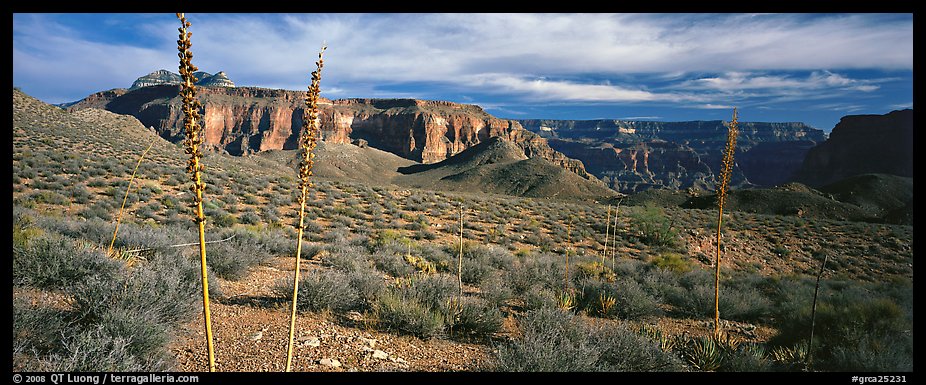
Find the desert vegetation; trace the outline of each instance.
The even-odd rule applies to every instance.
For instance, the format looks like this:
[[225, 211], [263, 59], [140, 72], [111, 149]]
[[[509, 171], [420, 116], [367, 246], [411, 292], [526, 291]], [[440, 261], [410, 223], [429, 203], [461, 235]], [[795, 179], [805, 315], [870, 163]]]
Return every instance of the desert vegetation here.
[[[314, 133], [308, 126], [296, 167], [262, 156], [237, 157], [201, 149], [199, 109], [190, 86], [186, 141], [180, 146], [162, 140], [136, 122], [98, 109], [69, 113], [13, 91], [13, 368], [17, 371], [289, 370], [650, 371], [913, 371], [913, 226], [722, 210], [726, 180], [721, 183], [717, 210], [628, 204], [624, 201], [588, 202], [402, 188], [312, 176]], [[188, 24], [181, 16], [180, 53], [185, 77], [197, 70], [190, 64]], [[320, 53], [311, 88], [316, 98], [322, 62]], [[306, 125], [317, 123], [308, 103]]]

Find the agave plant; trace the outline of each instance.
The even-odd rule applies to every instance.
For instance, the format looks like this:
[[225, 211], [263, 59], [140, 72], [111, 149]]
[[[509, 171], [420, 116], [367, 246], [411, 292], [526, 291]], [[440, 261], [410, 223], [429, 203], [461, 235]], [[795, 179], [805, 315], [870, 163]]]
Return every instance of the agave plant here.
[[722, 361], [722, 352], [713, 338], [702, 336], [700, 337], [687, 339], [683, 347], [683, 354], [691, 366], [698, 370], [705, 371], [714, 371], [721, 367]]

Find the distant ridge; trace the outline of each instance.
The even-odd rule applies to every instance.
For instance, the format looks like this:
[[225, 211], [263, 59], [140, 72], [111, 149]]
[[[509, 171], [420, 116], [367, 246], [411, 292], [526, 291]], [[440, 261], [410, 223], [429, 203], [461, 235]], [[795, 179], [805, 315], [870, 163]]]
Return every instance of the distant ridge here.
[[[134, 81], [129, 90], [133, 90], [145, 87], [160, 85], [178, 85], [183, 82], [182, 78], [179, 74], [163, 69], [161, 69], [138, 78]], [[235, 87], [235, 85], [222, 70], [214, 75], [201, 71], [193, 73], [197, 80], [196, 85], [212, 87]]]

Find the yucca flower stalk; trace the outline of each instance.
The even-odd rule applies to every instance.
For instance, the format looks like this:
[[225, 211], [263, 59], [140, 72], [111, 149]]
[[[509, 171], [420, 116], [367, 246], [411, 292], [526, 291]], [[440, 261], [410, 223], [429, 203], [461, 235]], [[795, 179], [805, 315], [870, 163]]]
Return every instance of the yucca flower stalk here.
[[300, 180], [300, 207], [295, 267], [294, 282], [286, 366], [284, 371], [291, 372], [297, 306], [298, 290], [300, 275], [300, 263], [303, 237], [305, 225], [305, 207], [309, 189], [313, 187], [311, 179], [315, 156], [314, 151], [317, 141], [317, 134], [319, 130], [318, 117], [318, 100], [320, 92], [320, 82], [323, 65], [323, 54], [327, 47], [323, 45], [318, 55], [317, 68], [312, 74], [311, 83], [306, 94], [305, 105], [303, 112], [303, 120], [302, 135], [300, 139], [301, 157], [299, 172]]
[[462, 264], [464, 248], [464, 207], [461, 201], [460, 208], [460, 245], [458, 263], [458, 274], [459, 294], [462, 299], [463, 294], [464, 294], [462, 278]]
[[601, 265], [604, 266], [604, 260], [608, 253], [608, 244], [610, 233], [610, 221], [611, 205], [609, 204], [607, 208], [606, 227], [606, 236], [604, 244], [604, 250], [601, 256], [600, 261]]
[[129, 180], [127, 188], [116, 222], [113, 236], [111, 242], [108, 249], [108, 253], [111, 255], [113, 252], [114, 242], [115, 242], [123, 214], [127, 198], [131, 190], [132, 183], [133, 183], [138, 169], [142, 161], [155, 142], [153, 138], [149, 145], [139, 158], [137, 162], [136, 166]]
[[184, 124], [186, 138], [184, 142], [185, 152], [190, 155], [187, 168], [193, 183], [190, 189], [194, 194], [194, 203], [195, 211], [194, 222], [198, 225], [203, 293], [203, 299], [204, 319], [210, 372], [215, 372], [215, 364], [210, 313], [204, 224], [205, 220], [203, 208], [203, 196], [205, 185], [201, 178], [204, 167], [200, 160], [202, 156], [201, 146], [203, 142], [202, 130], [203, 130], [200, 112], [202, 105], [196, 97], [196, 88], [194, 84], [197, 80], [193, 74], [199, 69], [191, 63], [193, 55], [190, 50], [192, 33], [187, 30], [192, 25], [186, 19], [183, 13], [176, 13], [182, 25], [179, 29], [178, 49], [180, 61], [179, 70], [183, 80], [180, 92], [183, 98]]
[[734, 161], [734, 155], [738, 130], [737, 110], [734, 108], [733, 113], [733, 117], [728, 128], [728, 134], [722, 164], [720, 179], [717, 189], [718, 203], [718, 216], [716, 242], [717, 243], [715, 267], [715, 307], [714, 336], [720, 336], [719, 305], [720, 267], [721, 255], [721, 228], [722, 224], [724, 203], [731, 174]]
[[611, 266], [612, 271], [614, 270], [615, 266], [616, 247], [617, 225], [618, 217], [619, 213], [619, 209], [622, 202], [622, 197], [618, 202], [615, 209], [614, 218], [613, 233], [614, 235], [612, 243]]

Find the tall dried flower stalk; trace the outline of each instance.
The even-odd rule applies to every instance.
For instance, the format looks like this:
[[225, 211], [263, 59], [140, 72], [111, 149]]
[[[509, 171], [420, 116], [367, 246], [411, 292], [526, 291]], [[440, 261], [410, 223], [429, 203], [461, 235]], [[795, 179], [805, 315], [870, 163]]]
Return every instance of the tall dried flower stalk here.
[[611, 266], [612, 271], [614, 270], [615, 266], [616, 245], [617, 227], [618, 217], [619, 213], [619, 209], [622, 202], [622, 197], [618, 203], [615, 210], [614, 217], [613, 234], [614, 234], [612, 243]]
[[113, 236], [108, 251], [109, 254], [112, 254], [114, 245], [123, 214], [127, 198], [131, 190], [132, 183], [133, 183], [138, 169], [142, 161], [150, 149], [153, 145], [155, 141], [153, 138], [150, 144], [142, 154], [138, 160], [135, 168], [130, 178], [124, 198], [117, 218]]
[[195, 217], [194, 222], [198, 224], [200, 250], [204, 316], [210, 372], [215, 372], [215, 364], [209, 302], [207, 267], [204, 230], [205, 218], [203, 208], [203, 196], [205, 185], [200, 176], [205, 167], [199, 162], [202, 156], [201, 147], [203, 142], [202, 129], [202, 120], [199, 112], [203, 107], [196, 97], [196, 88], [194, 84], [197, 80], [193, 74], [199, 69], [191, 63], [193, 55], [190, 50], [192, 33], [187, 31], [191, 25], [185, 18], [184, 13], [176, 13], [182, 25], [179, 29], [178, 47], [180, 62], [179, 68], [183, 81], [180, 92], [183, 99], [183, 109], [185, 116], [184, 125], [186, 136], [184, 143], [186, 153], [190, 155], [187, 168], [193, 183], [191, 190], [194, 194]]
[[318, 55], [317, 68], [312, 74], [311, 83], [306, 94], [305, 105], [303, 112], [303, 133], [300, 139], [301, 159], [299, 171], [300, 181], [300, 210], [299, 217], [294, 282], [286, 366], [286, 372], [291, 371], [296, 317], [302, 243], [305, 225], [305, 208], [308, 191], [313, 185], [311, 179], [315, 156], [314, 151], [316, 145], [319, 128], [318, 117], [318, 101], [320, 90], [321, 71], [324, 63], [323, 54], [327, 47], [323, 45]]
[[812, 356], [813, 352], [812, 347], [812, 343], [814, 335], [815, 321], [815, 316], [817, 304], [817, 300], [820, 283], [820, 281], [825, 270], [826, 263], [828, 259], [828, 254], [824, 254], [824, 258], [821, 264], [821, 267], [816, 280], [815, 288], [812, 306], [810, 335], [807, 346], [807, 365], [809, 370], [812, 366]]
[[610, 235], [610, 221], [611, 205], [609, 204], [607, 209], [606, 228], [606, 238], [604, 244], [604, 250], [601, 256], [600, 261], [601, 265], [604, 266], [604, 260], [608, 253], [608, 243]]
[[738, 130], [737, 110], [734, 108], [732, 120], [728, 128], [728, 132], [725, 150], [722, 162], [722, 168], [720, 178], [720, 182], [717, 188], [718, 202], [718, 216], [716, 241], [717, 245], [716, 251], [715, 272], [715, 307], [714, 336], [720, 336], [719, 309], [720, 262], [721, 258], [721, 228], [722, 224], [724, 203], [731, 174], [734, 161], [734, 155]]
[[463, 295], [462, 269], [462, 265], [464, 244], [464, 222], [463, 218], [464, 212], [464, 207], [461, 201], [460, 208], [460, 246], [458, 262], [458, 274], [459, 294], [461, 299]]

